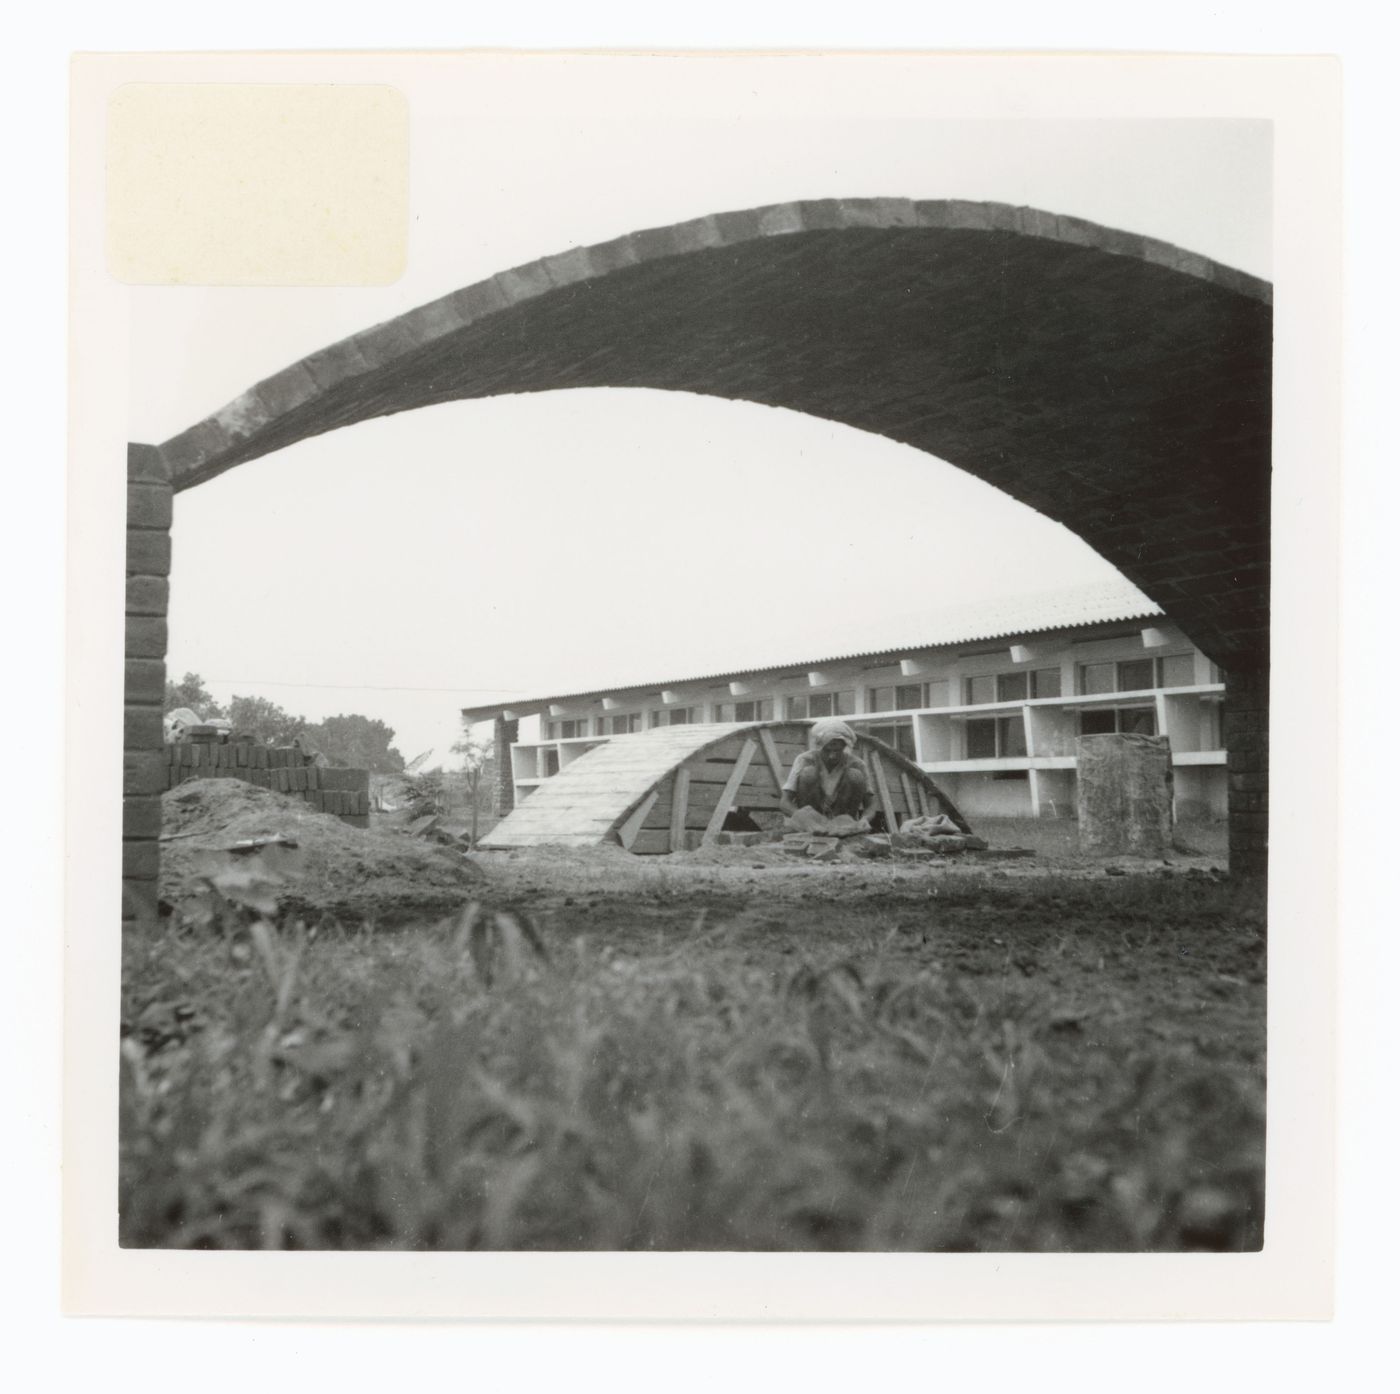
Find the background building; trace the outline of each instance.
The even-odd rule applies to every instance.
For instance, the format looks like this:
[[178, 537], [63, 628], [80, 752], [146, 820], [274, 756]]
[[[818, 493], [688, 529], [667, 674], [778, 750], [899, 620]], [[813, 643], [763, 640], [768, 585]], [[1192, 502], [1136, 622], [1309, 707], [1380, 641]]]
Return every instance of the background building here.
[[1076, 811], [1076, 737], [1115, 731], [1167, 735], [1171, 741], [1177, 819], [1223, 818], [1227, 811], [1226, 757], [1221, 718], [1224, 689], [1221, 671], [1130, 584], [1121, 583], [929, 611], [904, 642], [886, 643], [894, 635], [872, 633], [872, 647], [795, 660], [781, 656], [781, 635], [773, 640], [774, 662], [766, 666], [463, 709], [467, 721], [497, 720], [499, 733], [525, 724], [508, 748], [514, 802], [600, 743], [661, 725], [803, 719], [836, 715], [903, 752], [925, 769], [968, 816], [1070, 816]]

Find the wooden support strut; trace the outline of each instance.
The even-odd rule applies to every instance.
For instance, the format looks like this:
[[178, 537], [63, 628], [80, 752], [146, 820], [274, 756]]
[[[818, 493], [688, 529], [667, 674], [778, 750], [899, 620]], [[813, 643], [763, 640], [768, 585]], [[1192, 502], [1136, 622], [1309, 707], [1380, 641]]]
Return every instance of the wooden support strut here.
[[703, 833], [702, 843], [711, 843], [723, 827], [724, 822], [732, 807], [736, 796], [758, 747], [758, 742], [752, 737], [748, 737], [734, 763], [727, 781]]
[[906, 769], [900, 768], [899, 777], [907, 814], [911, 817], [918, 815], [918, 806], [914, 792], [914, 783]]
[[875, 776], [877, 790], [886, 823], [886, 832], [893, 833], [897, 831], [895, 812], [882, 760], [878, 751], [872, 750], [870, 754], [870, 763]]
[[672, 852], [684, 849], [686, 816], [689, 797], [690, 771], [686, 767], [682, 766], [676, 770], [674, 777], [669, 835], [669, 845]]
[[758, 738], [763, 751], [766, 763], [772, 775], [775, 788], [781, 797], [784, 779], [782, 762], [771, 731], [767, 729], [759, 729]]
[[659, 797], [659, 790], [653, 789], [637, 808], [625, 821], [619, 830], [619, 838], [623, 847], [627, 850], [631, 849], [646, 819]]

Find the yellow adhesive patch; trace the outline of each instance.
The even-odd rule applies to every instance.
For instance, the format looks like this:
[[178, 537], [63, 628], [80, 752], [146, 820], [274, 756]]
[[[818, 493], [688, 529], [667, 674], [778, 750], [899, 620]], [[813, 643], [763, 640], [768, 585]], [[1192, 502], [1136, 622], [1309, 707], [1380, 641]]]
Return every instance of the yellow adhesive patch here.
[[397, 89], [380, 85], [131, 84], [118, 89], [109, 103], [107, 139], [107, 252], [109, 272], [122, 282], [163, 285], [308, 286], [385, 285], [399, 278], [406, 265], [408, 221], [408, 116], [406, 100]]

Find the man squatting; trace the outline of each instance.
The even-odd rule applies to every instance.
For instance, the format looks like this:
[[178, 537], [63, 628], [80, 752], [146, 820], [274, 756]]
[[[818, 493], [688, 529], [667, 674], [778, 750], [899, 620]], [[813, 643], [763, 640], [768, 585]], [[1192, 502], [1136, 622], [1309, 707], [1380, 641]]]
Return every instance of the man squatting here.
[[789, 817], [801, 808], [810, 808], [828, 819], [846, 815], [867, 826], [877, 802], [867, 767], [854, 753], [856, 738], [850, 726], [838, 719], [828, 718], [816, 722], [809, 737], [810, 748], [797, 756], [783, 786], [781, 808]]

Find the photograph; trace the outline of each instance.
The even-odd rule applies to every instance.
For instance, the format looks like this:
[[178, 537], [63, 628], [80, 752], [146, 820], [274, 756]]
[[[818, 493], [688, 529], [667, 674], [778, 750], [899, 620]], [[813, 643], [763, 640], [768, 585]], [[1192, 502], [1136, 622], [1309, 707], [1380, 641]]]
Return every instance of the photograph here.
[[590, 1255], [1261, 1256], [1272, 1234], [1270, 704], [1277, 619], [1276, 121], [1191, 101], [1189, 80], [1151, 115], [1074, 99], [1076, 63], [1051, 75], [1063, 101], [1015, 101], [1016, 60], [844, 55], [443, 54], [96, 60], [84, 86], [106, 187], [92, 238], [120, 367], [105, 388], [125, 437], [122, 790], [105, 837], [121, 858], [119, 1027], [93, 1048], [115, 1074], [109, 1222], [119, 1251]]

